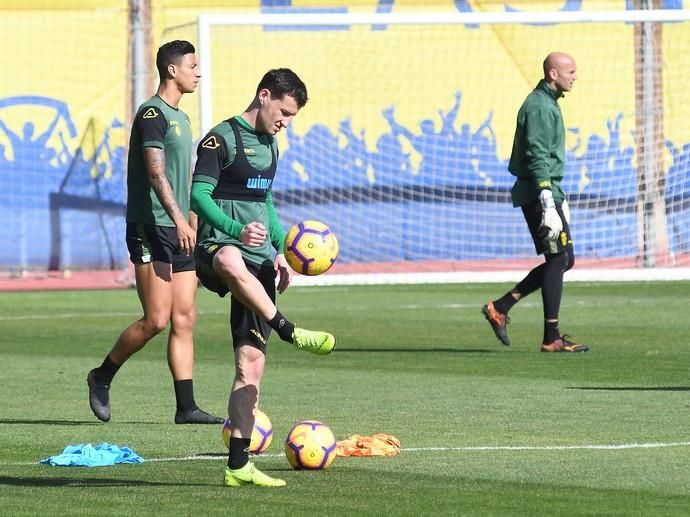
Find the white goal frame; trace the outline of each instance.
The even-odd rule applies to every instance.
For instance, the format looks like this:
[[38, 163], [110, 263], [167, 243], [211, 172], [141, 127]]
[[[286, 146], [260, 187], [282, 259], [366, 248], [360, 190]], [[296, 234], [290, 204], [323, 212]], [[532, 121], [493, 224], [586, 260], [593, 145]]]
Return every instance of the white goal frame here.
[[200, 62], [204, 71], [204, 80], [200, 84], [200, 125], [202, 135], [209, 131], [214, 123], [211, 107], [213, 76], [212, 77], [210, 30], [214, 25], [237, 26], [266, 25], [293, 26], [330, 26], [403, 24], [412, 25], [457, 24], [508, 24], [521, 23], [544, 24], [562, 23], [651, 22], [690, 21], [690, 10], [658, 10], [533, 12], [461, 13], [456, 11], [443, 13], [332, 13], [333, 14], [308, 13], [296, 15], [288, 14], [235, 14], [229, 15], [203, 14], [198, 17], [198, 42]]
[[[668, 9], [649, 9], [645, 10], [591, 11], [464, 13], [456, 12], [349, 13], [251, 14], [244, 13], [222, 14], [201, 14], [198, 18], [198, 53], [205, 80], [200, 83], [199, 108], [201, 135], [205, 134], [215, 123], [212, 111], [212, 88], [213, 84], [211, 32], [213, 26], [254, 26], [258, 25], [303, 26], [338, 26], [365, 25], [504, 24], [527, 23], [531, 24], [600, 23], [622, 22], [627, 23], [681, 22], [690, 20], [690, 10]], [[514, 282], [520, 280], [527, 271], [511, 270], [512, 271], [425, 273], [400, 273], [328, 274], [317, 277], [297, 277], [296, 285], [334, 285], [400, 283]], [[580, 269], [576, 268], [565, 276], [567, 281], [667, 281], [690, 280], [690, 268], [667, 268], [649, 267], [629, 269], [615, 269], [615, 274], [609, 269]]]

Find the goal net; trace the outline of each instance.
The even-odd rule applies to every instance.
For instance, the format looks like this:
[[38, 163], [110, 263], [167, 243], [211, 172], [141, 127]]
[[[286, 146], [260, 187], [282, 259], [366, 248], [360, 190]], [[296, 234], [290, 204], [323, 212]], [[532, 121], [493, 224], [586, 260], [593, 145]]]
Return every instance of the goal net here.
[[29, 2], [6, 0], [0, 3], [0, 45], [6, 50], [7, 68], [13, 70], [12, 80], [3, 81], [0, 87], [0, 236], [0, 279], [31, 274], [44, 277], [47, 270], [103, 270], [120, 268], [128, 264], [124, 233], [124, 222], [126, 142], [125, 100], [127, 87], [127, 12], [121, 1], [37, 0]]
[[688, 266], [690, 242], [689, 176], [690, 160], [690, 101], [687, 57], [690, 53], [690, 12], [664, 10], [611, 12], [338, 14], [201, 16], [198, 21], [198, 48], [203, 74], [198, 112], [192, 114], [200, 133], [245, 109], [262, 75], [272, 67], [290, 67], [305, 81], [311, 99], [280, 138], [281, 157], [274, 187], [275, 204], [286, 227], [302, 219], [317, 219], [330, 225], [339, 238], [341, 254], [333, 272], [427, 272], [524, 270], [538, 262], [520, 210], [512, 207], [509, 193], [514, 179], [507, 171], [518, 107], [542, 76], [541, 62], [550, 50], [572, 53], [578, 64], [578, 77], [573, 90], [560, 100], [565, 122], [567, 162], [563, 186], [568, 194], [578, 269], [637, 270]]

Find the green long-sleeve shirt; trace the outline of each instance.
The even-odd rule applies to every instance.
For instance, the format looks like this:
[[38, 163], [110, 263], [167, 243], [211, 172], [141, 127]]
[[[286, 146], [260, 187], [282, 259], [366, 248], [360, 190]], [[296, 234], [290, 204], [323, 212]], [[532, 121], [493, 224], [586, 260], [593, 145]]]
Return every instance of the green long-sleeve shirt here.
[[517, 115], [517, 122], [512, 151], [509, 163], [509, 172], [518, 178], [511, 190], [513, 206], [523, 206], [538, 199], [540, 190], [551, 189], [556, 203], [561, 203], [565, 196], [560, 186], [563, 176], [565, 161], [565, 129], [562, 115], [558, 102], [559, 94], [549, 86], [545, 80], [541, 80], [524, 101]]

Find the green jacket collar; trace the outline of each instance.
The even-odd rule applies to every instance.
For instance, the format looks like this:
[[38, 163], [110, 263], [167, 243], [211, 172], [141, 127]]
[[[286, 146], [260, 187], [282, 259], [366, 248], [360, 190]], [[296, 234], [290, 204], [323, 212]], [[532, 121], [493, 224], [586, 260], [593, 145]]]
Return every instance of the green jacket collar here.
[[551, 98], [557, 101], [561, 97], [563, 97], [563, 93], [559, 93], [550, 86], [546, 80], [541, 79], [535, 88], [536, 90], [540, 90], [546, 93]]

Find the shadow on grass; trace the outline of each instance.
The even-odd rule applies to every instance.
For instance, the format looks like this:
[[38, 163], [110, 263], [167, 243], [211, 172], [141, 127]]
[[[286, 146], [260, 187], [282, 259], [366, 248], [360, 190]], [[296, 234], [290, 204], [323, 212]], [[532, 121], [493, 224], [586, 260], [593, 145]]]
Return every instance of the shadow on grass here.
[[160, 482], [143, 480], [100, 478], [74, 478], [58, 477], [54, 478], [44, 477], [18, 477], [0, 476], [0, 486], [39, 487], [61, 487], [68, 486], [83, 487], [87, 486], [96, 487], [142, 486], [208, 486], [208, 484], [200, 483], [195, 484], [186, 482], [182, 483], [170, 482]]
[[101, 422], [91, 420], [87, 421], [75, 420], [59, 420], [61, 419], [52, 420], [43, 418], [41, 419], [0, 419], [0, 424], [19, 424], [42, 425], [63, 425], [67, 426], [96, 425], [100, 425]]
[[[56, 419], [52, 420], [43, 418], [41, 419], [4, 419], [0, 418], [0, 425], [5, 424], [51, 425], [52, 426], [58, 425], [73, 426], [92, 425], [97, 426], [106, 425], [106, 423], [95, 420], [90, 420], [86, 421], [82, 420], [66, 420]], [[159, 422], [161, 421], [120, 421], [108, 423], [107, 425], [127, 424], [128, 425], [151, 425], [172, 424], [172, 421]]]
[[[207, 452], [209, 453], [201, 453], [188, 456], [191, 459], [207, 459], [211, 458], [226, 459], [228, 458], [228, 453]], [[269, 467], [261, 466], [261, 470], [264, 472], [293, 472], [296, 470], [287, 465], [283, 467], [274, 467], [276, 466]], [[260, 458], [264, 455], [259, 454], [250, 453], [250, 461], [257, 458]], [[149, 461], [155, 461], [154, 459]]]
[[336, 347], [334, 353], [338, 354], [346, 352], [364, 353], [371, 352], [379, 352], [410, 353], [433, 352], [450, 353], [486, 353], [493, 354], [497, 352], [495, 350], [481, 349], [468, 349], [446, 348], [344, 348]]
[[618, 391], [672, 391], [670, 392], [679, 391], [690, 391], [690, 386], [677, 386], [655, 387], [634, 386], [624, 387], [585, 387], [576, 386], [572, 387], [567, 387], [567, 389], [576, 390], [585, 390]]

